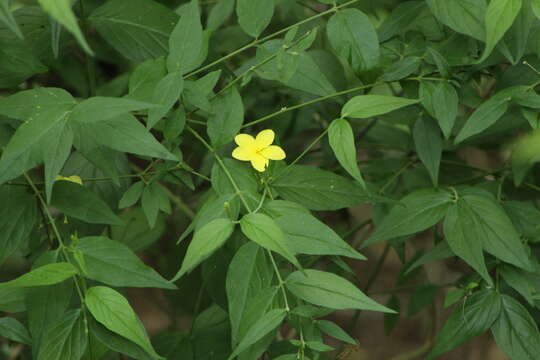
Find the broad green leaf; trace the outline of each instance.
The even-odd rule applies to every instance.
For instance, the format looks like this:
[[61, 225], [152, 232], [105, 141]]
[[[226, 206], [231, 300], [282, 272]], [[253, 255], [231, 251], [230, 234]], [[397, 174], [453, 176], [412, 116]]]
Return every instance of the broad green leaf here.
[[14, 318], [8, 317], [0, 318], [0, 336], [16, 342], [24, 344], [31, 345], [32, 340], [28, 331], [23, 324]]
[[214, 147], [218, 148], [232, 141], [235, 135], [239, 133], [242, 124], [244, 120], [244, 108], [241, 97], [236, 87], [232, 87], [224, 93], [215, 98], [212, 102], [212, 113], [207, 122], [207, 132]]
[[256, 74], [266, 80], [275, 80], [286, 84], [294, 75], [298, 69], [300, 57], [298, 55], [298, 47], [296, 46], [286, 49], [287, 45], [283, 39], [274, 39], [266, 42], [257, 48], [256, 57], [257, 63], [264, 64], [257, 68]]
[[289, 245], [294, 252], [303, 254], [318, 255], [339, 255], [361, 260], [367, 259], [354, 249], [329, 227], [310, 214], [288, 214], [290, 215], [280, 217], [276, 219], [277, 224], [279, 225], [286, 237]]
[[[465, 201], [470, 210], [468, 216], [472, 222], [477, 235], [474, 239], [482, 244], [484, 250], [501, 260], [526, 270], [533, 271], [529, 258], [529, 251], [522, 242], [519, 235], [505, 211], [497, 202], [493, 195], [484, 190], [473, 188], [468, 188], [459, 192], [459, 201]], [[470, 233], [473, 229], [469, 226], [466, 230]]]
[[0, 99], [0, 115], [4, 115], [16, 119], [24, 121], [29, 120], [45, 110], [52, 108], [56, 108], [59, 112], [62, 110], [68, 110], [77, 104], [76, 100], [64, 89], [48, 87], [39, 87], [35, 89], [20, 91], [10, 96]]
[[531, 6], [534, 14], [539, 20], [540, 18], [540, 0], [531, 0]]
[[228, 268], [226, 279], [226, 288], [231, 335], [232, 344], [238, 344], [239, 338], [240, 326], [248, 321], [243, 319], [247, 314], [247, 308], [251, 300], [257, 296], [261, 291], [269, 286], [272, 280], [273, 274], [273, 270], [271, 265], [263, 248], [252, 242], [248, 242], [239, 249], [233, 258]]
[[428, 359], [436, 359], [441, 355], [459, 346], [472, 338], [481, 334], [490, 328], [501, 312], [501, 296], [494, 291], [487, 290], [483, 290], [477, 292], [471, 296], [466, 298], [464, 304], [456, 306], [444, 325], [442, 329], [438, 334], [434, 346], [429, 355]]
[[85, 277], [104, 283], [111, 286], [132, 287], [151, 287], [169, 289], [173, 289], [177, 288], [173, 284], [162, 277], [153, 269], [145, 264], [125, 245], [119, 242], [103, 237], [85, 237], [78, 240], [78, 244], [74, 248], [82, 253], [84, 261], [84, 268], [82, 272]]
[[472, 136], [480, 133], [494, 124], [507, 110], [510, 98], [508, 97], [493, 97], [481, 104], [469, 118], [456, 137], [454, 143], [458, 144], [463, 141]]
[[310, 303], [321, 306], [337, 310], [354, 309], [367, 310], [394, 313], [394, 311], [383, 306], [368, 297], [354, 285], [347, 280], [332, 273], [310, 269], [302, 271], [297, 271], [289, 275], [285, 281], [287, 289], [296, 296]]
[[142, 250], [157, 241], [163, 234], [165, 232], [166, 224], [164, 217], [159, 217], [154, 228], [150, 228], [143, 211], [140, 207], [134, 207], [122, 213], [120, 217], [124, 223], [120, 226], [111, 226], [111, 238], [124, 244], [134, 251]]
[[79, 43], [86, 52], [93, 55], [93, 53], [85, 39], [78, 25], [77, 20], [71, 8], [72, 3], [71, 0], [38, 0], [39, 3], [44, 10], [54, 19], [64, 26], [67, 30], [73, 34]]
[[379, 66], [379, 42], [375, 29], [368, 16], [358, 9], [344, 9], [335, 13], [328, 22], [327, 27], [327, 32], [330, 43], [339, 56], [347, 60], [356, 73], [370, 70]]
[[261, 210], [268, 215], [274, 218], [285, 217], [290, 215], [294, 215], [305, 214], [310, 215], [310, 212], [305, 208], [297, 203], [284, 200], [272, 200], [264, 203]]
[[448, 208], [453, 203], [452, 195], [447, 191], [433, 189], [428, 190], [421, 190], [413, 192], [406, 196], [396, 205], [392, 208], [390, 212], [377, 227], [375, 231], [361, 246], [364, 247], [382, 241], [413, 234], [424, 230], [438, 223], [444, 216]]
[[88, 330], [83, 319], [83, 315], [81, 310], [70, 310], [63, 315], [59, 320], [47, 328], [46, 332], [43, 338], [43, 342], [39, 349], [37, 360], [79, 360], [83, 355], [88, 344]]
[[16, 186], [2, 186], [0, 189], [0, 198], [3, 205], [0, 209], [0, 227], [2, 230], [0, 233], [0, 265], [15, 251], [19, 248], [24, 247], [38, 217], [38, 210], [35, 197], [23, 188]]
[[410, 99], [399, 97], [380, 95], [360, 95], [354, 97], [347, 102], [342, 109], [341, 114], [342, 117], [362, 118], [368, 118], [388, 113], [398, 109], [404, 107], [418, 103], [419, 101], [415, 99]]
[[77, 269], [69, 263], [61, 262], [56, 263], [47, 264], [32, 270], [30, 272], [26, 273], [15, 279], [10, 281], [0, 283], [0, 287], [24, 287], [45, 286], [59, 283], [73, 276], [78, 273]]
[[55, 185], [51, 201], [51, 205], [58, 209], [66, 215], [73, 217], [88, 223], [119, 225], [122, 224], [121, 219], [116, 216], [104, 201], [93, 192], [84, 186], [68, 181], [58, 181]]
[[534, 301], [535, 301], [533, 293], [535, 293], [537, 288], [538, 280], [540, 280], [539, 276], [533, 273], [526, 272], [520, 269], [507, 265], [503, 265], [496, 268], [498, 272], [504, 281], [521, 295], [528, 302], [530, 306], [535, 306]]
[[330, 125], [328, 131], [329, 143], [335, 155], [339, 162], [348, 173], [364, 187], [365, 187], [365, 183], [360, 172], [357, 161], [357, 150], [355, 143], [353, 131], [348, 121], [344, 119], [335, 119]]
[[502, 295], [501, 298], [502, 307], [500, 315], [491, 328], [492, 333], [498, 346], [511, 358], [517, 360], [531, 360], [535, 359], [540, 351], [540, 333], [537, 325], [534, 319], [523, 305], [508, 295]]
[[262, 247], [280, 254], [296, 266], [300, 268], [300, 265], [289, 246], [282, 231], [275, 222], [269, 216], [259, 213], [251, 213], [244, 216], [240, 221], [241, 229], [245, 236]]
[[470, 206], [464, 199], [460, 199], [448, 209], [444, 223], [444, 232], [446, 240], [453, 253], [460, 257], [481, 275], [489, 284], [493, 284], [492, 280], [488, 273], [484, 259], [482, 242], [484, 241], [483, 228], [479, 223], [478, 216]]
[[491, 0], [487, 8], [485, 15], [486, 45], [483, 55], [477, 62], [483, 62], [491, 53], [499, 41], [512, 25], [522, 6], [522, 0]]
[[172, 109], [173, 105], [178, 101], [183, 90], [184, 84], [183, 78], [180, 72], [172, 72], [167, 75], [158, 82], [153, 93], [153, 102], [159, 105], [158, 107], [150, 109], [148, 114], [147, 127], [151, 128]]
[[0, 37], [0, 88], [16, 88], [27, 79], [37, 74], [45, 73], [48, 69], [35, 53], [29, 50], [29, 45], [25, 42], [19, 40], [11, 41], [3, 41], [2, 37]]
[[441, 241], [431, 249], [427, 252], [421, 256], [409, 266], [407, 268], [404, 273], [405, 277], [406, 276], [419, 267], [431, 262], [452, 257], [454, 254], [448, 245], [446, 241]]
[[540, 212], [532, 202], [518, 201], [505, 201], [503, 204], [504, 209], [519, 233], [523, 236], [530, 238], [536, 238], [540, 237], [538, 230], [538, 224], [540, 224]]
[[144, 188], [142, 194], [141, 203], [143, 211], [147, 219], [150, 228], [154, 227], [156, 223], [160, 209], [159, 208], [158, 186], [156, 183], [152, 183]]
[[535, 17], [529, 0], [526, 0], [523, 4], [511, 26], [505, 34], [497, 46], [497, 49], [510, 61], [512, 65], [517, 65], [520, 61], [528, 48], [529, 36], [535, 22]]
[[19, 27], [10, 10], [10, 0], [0, 0], [0, 22], [4, 23], [18, 38], [23, 39], [25, 38], [21, 31]]
[[70, 116], [72, 121], [85, 122], [98, 122], [112, 119], [120, 115], [134, 111], [157, 107], [157, 105], [141, 102], [136, 100], [132, 100], [128, 98], [102, 97], [97, 96], [86, 99], [74, 107]]
[[167, 58], [167, 68], [170, 73], [177, 72], [183, 75], [194, 69], [200, 64], [199, 62], [203, 44], [203, 31], [200, 19], [199, 5], [197, 0], [192, 0], [189, 4], [185, 6], [184, 10], [180, 19], [173, 30], [169, 39], [169, 54]]
[[129, 79], [129, 92], [128, 97], [140, 101], [152, 101], [155, 88], [162, 78], [164, 78], [167, 74], [165, 60], [163, 57], [155, 59], [149, 59], [138, 65], [130, 76]]
[[540, 131], [539, 129], [518, 139], [513, 149], [511, 160], [514, 179], [514, 183], [517, 185], [521, 184], [531, 167], [540, 160]]
[[155, 351], [152, 346], [144, 328], [126, 298], [116, 291], [110, 288], [102, 286], [94, 286], [87, 290], [85, 296], [85, 302], [88, 309], [95, 319], [109, 330], [122, 336], [127, 339], [132, 341], [140, 346], [150, 354], [156, 358], [163, 359]]
[[487, 5], [485, 0], [426, 0], [431, 11], [440, 22], [446, 25], [455, 31], [472, 37], [481, 41], [485, 41], [484, 17], [486, 16]]
[[438, 185], [439, 170], [442, 152], [443, 140], [439, 129], [432, 119], [428, 117], [421, 117], [415, 123], [413, 131], [413, 137], [417, 154], [428, 171], [434, 186]]
[[133, 183], [123, 195], [119, 202], [118, 207], [120, 209], [132, 206], [139, 200], [144, 189], [145, 185], [143, 181], [139, 181], [134, 183]]
[[237, 220], [240, 209], [240, 201], [236, 194], [229, 193], [218, 197], [214, 196], [210, 197], [201, 207], [198, 211], [193, 222], [194, 222], [194, 230], [197, 231], [213, 220], [221, 218], [229, 219], [233, 221]]
[[272, 18], [274, 11], [274, 2], [265, 0], [236, 0], [236, 13], [238, 17], [238, 22], [241, 27], [246, 33], [255, 38], [257, 38], [261, 33], [269, 24]]
[[[246, 306], [242, 317], [238, 334], [239, 342], [242, 343], [244, 338], [249, 336], [249, 333], [252, 326], [271, 309], [275, 307], [274, 303], [274, 299], [279, 290], [279, 286], [270, 286], [260, 290], [251, 297], [247, 299]], [[268, 345], [266, 343], [265, 349]]]
[[26, 302], [27, 288], [0, 288], [0, 310], [4, 312], [12, 313], [16, 313], [26, 311]]
[[26, 120], [20, 125], [15, 134], [11, 138], [0, 159], [0, 184], [21, 175], [26, 171], [42, 163], [45, 163], [45, 178], [47, 199], [50, 199], [52, 184], [70, 154], [73, 137], [73, 133], [68, 126], [69, 111], [62, 107], [57, 108], [53, 107], [44, 109]]
[[423, 10], [426, 5], [423, 1], [407, 1], [401, 3], [394, 9], [390, 15], [385, 18], [377, 30], [378, 36], [380, 42], [385, 42], [400, 33], [404, 33], [404, 29], [414, 23], [417, 17], [422, 14]]
[[357, 344], [355, 340], [344, 331], [343, 329], [333, 322], [326, 320], [319, 320], [315, 323], [319, 329], [326, 334], [334, 338], [353, 345]]
[[155, 1], [149, 0], [131, 0], [127, 2], [123, 0], [112, 0], [105, 3], [92, 12], [88, 20], [92, 25], [109, 44], [127, 58], [137, 62], [166, 55], [168, 51], [168, 42], [169, 36], [178, 20], [178, 16], [171, 10]]
[[317, 55], [315, 54], [311, 55], [303, 51], [299, 51], [297, 56], [298, 58], [298, 67], [290, 79], [287, 80], [284, 84], [290, 87], [313, 95], [324, 96], [332, 94], [337, 91], [329, 80], [329, 74], [325, 74], [314, 59]]
[[298, 203], [311, 210], [335, 210], [347, 207], [358, 205], [369, 201], [369, 196], [361, 186], [343, 177], [328, 171], [322, 170], [311, 166], [293, 165], [279, 173], [271, 184], [272, 188], [278, 192], [282, 198], [289, 201]]
[[384, 74], [382, 75], [381, 80], [389, 82], [400, 80], [412, 74], [418, 70], [422, 62], [421, 58], [414, 56], [409, 56], [393, 64], [386, 69]]
[[276, 309], [270, 311], [261, 317], [249, 330], [246, 335], [235, 349], [228, 359], [231, 360], [262, 338], [270, 332], [278, 327], [286, 317], [287, 313], [285, 309]]
[[135, 359], [142, 360], [155, 360], [155, 357], [149, 355], [142, 347], [127, 339], [109, 330], [91, 317], [88, 322], [91, 335], [95, 337], [98, 341], [111, 350], [128, 356]]
[[86, 154], [104, 147], [121, 152], [126, 152], [143, 156], [149, 156], [168, 160], [177, 161], [177, 157], [171, 153], [155, 139], [153, 135], [133, 116], [129, 114], [125, 114], [106, 121], [90, 123], [71, 123], [75, 133], [74, 146]]
[[212, 114], [212, 107], [208, 99], [207, 95], [199, 85], [197, 81], [193, 81], [187, 80], [184, 84], [184, 90], [182, 96], [184, 102], [194, 107], [198, 108]]
[[[250, 192], [257, 192], [259, 183], [254, 171], [249, 164], [244, 163], [231, 159], [223, 159], [223, 163], [229, 172], [241, 191]], [[230, 180], [219, 164], [217, 162], [213, 165], [211, 177], [212, 187], [219, 195], [231, 194], [231, 193], [235, 194], [237, 192]]]
[[450, 83], [444, 82], [439, 82], [433, 92], [432, 101], [434, 116], [437, 120], [446, 140], [449, 138], [452, 132], [458, 111], [458, 95], [454, 87]]
[[203, 261], [210, 256], [224, 244], [226, 240], [230, 237], [234, 229], [234, 223], [229, 219], [219, 218], [209, 222], [196, 231], [188, 248], [180, 269], [171, 281], [174, 282], [185, 274], [190, 272]]
[[235, 0], [220, 0], [215, 4], [209, 12], [207, 20], [206, 27], [211, 30], [216, 30], [224, 24], [227, 19], [231, 16], [234, 10], [235, 4]]

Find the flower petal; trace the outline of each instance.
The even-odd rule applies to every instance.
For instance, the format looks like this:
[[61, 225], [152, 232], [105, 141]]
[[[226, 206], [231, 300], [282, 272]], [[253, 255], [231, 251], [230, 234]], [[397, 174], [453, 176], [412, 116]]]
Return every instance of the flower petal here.
[[255, 140], [259, 150], [260, 150], [272, 144], [273, 140], [274, 142], [275, 135], [274, 131], [270, 129], [266, 129], [258, 133]]
[[234, 149], [232, 153], [232, 157], [238, 160], [245, 161], [250, 161], [256, 153], [249, 148], [240, 146]]
[[235, 141], [238, 146], [250, 147], [255, 145], [255, 138], [252, 136], [248, 134], [237, 134], [234, 139]]
[[259, 154], [268, 159], [273, 160], [283, 160], [286, 156], [286, 155], [282, 148], [276, 145], [272, 145], [265, 148], [259, 152]]
[[252, 167], [255, 169], [260, 172], [264, 172], [265, 171], [269, 161], [264, 157], [258, 154], [254, 154], [254, 156], [250, 159]]

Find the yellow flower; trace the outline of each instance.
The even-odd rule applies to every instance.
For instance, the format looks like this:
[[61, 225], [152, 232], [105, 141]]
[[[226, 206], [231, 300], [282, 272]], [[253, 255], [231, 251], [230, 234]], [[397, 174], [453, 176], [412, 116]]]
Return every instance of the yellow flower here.
[[73, 182], [78, 184], [83, 185], [82, 179], [78, 176], [77, 175], [73, 175], [68, 177], [60, 176], [62, 175], [57, 175], [55, 180], [60, 180]]
[[246, 134], [240, 134], [235, 137], [235, 141], [238, 147], [233, 150], [232, 157], [238, 160], [245, 161], [250, 161], [253, 168], [260, 172], [264, 172], [268, 166], [270, 160], [283, 160], [286, 156], [282, 148], [276, 145], [270, 145], [274, 142], [275, 134], [273, 130], [268, 129], [259, 132], [255, 138], [253, 136]]

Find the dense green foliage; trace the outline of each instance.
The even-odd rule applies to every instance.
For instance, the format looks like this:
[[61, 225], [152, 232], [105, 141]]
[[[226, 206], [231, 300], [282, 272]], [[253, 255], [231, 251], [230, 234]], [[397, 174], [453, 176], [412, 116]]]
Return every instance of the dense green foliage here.
[[[0, 285], [0, 335], [6, 339], [0, 359], [75, 360], [117, 359], [120, 353], [133, 359], [232, 360], [347, 359], [358, 345], [353, 333], [360, 311], [382, 312], [388, 333], [400, 319], [437, 306], [436, 295], [446, 294], [444, 306], [454, 308], [444, 324], [413, 357], [434, 359], [490, 330], [498, 346], [513, 360], [536, 360], [540, 353], [540, 334], [537, 323], [540, 304], [540, 171], [534, 164], [540, 160], [540, 94], [540, 0], [215, 0], [167, 1], [147, 0], [0, 0], [0, 261], [3, 281]], [[149, 298], [162, 303], [171, 325], [151, 338], [133, 307], [128, 288], [148, 288]], [[397, 296], [372, 298], [371, 289], [389, 252], [395, 252], [403, 265], [395, 288], [411, 290], [408, 313]], [[460, 265], [451, 283], [437, 284], [422, 270], [424, 265], [449, 258]], [[384, 241], [382, 254], [370, 274], [354, 271]], [[340, 310], [356, 310], [348, 329], [328, 316]], [[366, 222], [359, 221], [349, 210], [365, 203], [370, 210]], [[430, 247], [414, 247], [416, 234], [429, 236]], [[191, 326], [177, 325], [180, 314], [191, 321]]]

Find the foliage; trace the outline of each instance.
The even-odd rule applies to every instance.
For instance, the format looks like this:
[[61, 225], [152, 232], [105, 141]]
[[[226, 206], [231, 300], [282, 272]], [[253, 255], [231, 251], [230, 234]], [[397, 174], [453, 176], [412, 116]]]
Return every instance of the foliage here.
[[[495, 342], [512, 360], [535, 359], [540, 350], [537, 312], [540, 308], [540, 189], [538, 116], [540, 109], [540, 0], [297, 0], [76, 0], [0, 0], [0, 261], [3, 271], [0, 286], [0, 310], [11, 315], [0, 318], [0, 336], [6, 339], [0, 358], [49, 360], [112, 359], [122, 354], [135, 359], [344, 359], [359, 346], [354, 333], [360, 311], [380, 312], [387, 333], [404, 317], [438, 309], [437, 295], [446, 294], [445, 307], [452, 307], [448, 320], [411, 355], [434, 359], [491, 330]], [[137, 313], [130, 288], [151, 288], [169, 316], [170, 327], [150, 336]], [[372, 290], [387, 256], [393, 250], [403, 264], [395, 288], [376, 298]], [[449, 283], [437, 283], [422, 267], [448, 258], [460, 265]], [[348, 327], [334, 321], [332, 314], [342, 310], [356, 310]], [[414, 236], [425, 231], [431, 241], [427, 249], [418, 246]], [[377, 260], [368, 275], [355, 269], [364, 260]], [[363, 203], [368, 210], [365, 223], [353, 215]], [[396, 294], [410, 290], [408, 312]], [[176, 323], [180, 315], [192, 320], [189, 328]], [[487, 154], [488, 162], [477, 162], [471, 154]], [[375, 250], [382, 244], [384, 249], [378, 260]]]

